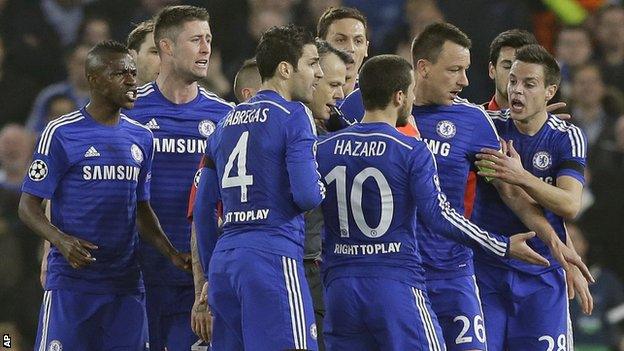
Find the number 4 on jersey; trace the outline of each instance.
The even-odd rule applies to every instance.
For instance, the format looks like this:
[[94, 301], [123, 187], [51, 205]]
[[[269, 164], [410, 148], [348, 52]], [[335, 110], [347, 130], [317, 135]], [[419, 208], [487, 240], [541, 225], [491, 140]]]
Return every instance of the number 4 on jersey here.
[[[222, 188], [239, 187], [241, 188], [241, 203], [247, 202], [247, 187], [253, 185], [253, 175], [246, 174], [246, 166], [247, 146], [249, 134], [249, 131], [243, 132], [236, 145], [229, 156], [228, 160], [225, 167], [222, 182]], [[233, 177], [230, 177], [234, 162], [237, 158], [237, 175]]]

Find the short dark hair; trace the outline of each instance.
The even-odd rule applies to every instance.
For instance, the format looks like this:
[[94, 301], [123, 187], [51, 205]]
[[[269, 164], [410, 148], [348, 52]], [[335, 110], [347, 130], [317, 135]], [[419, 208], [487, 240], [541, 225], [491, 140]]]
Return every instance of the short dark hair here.
[[284, 61], [290, 63], [297, 71], [298, 62], [302, 55], [304, 46], [310, 44], [314, 45], [314, 39], [311, 34], [301, 27], [290, 24], [286, 26], [273, 26], [263, 33], [256, 50], [256, 59], [262, 82], [274, 76], [276, 69], [280, 62]]
[[359, 86], [362, 96], [363, 103], [366, 110], [376, 110], [386, 108], [390, 102], [393, 94], [399, 91], [407, 92], [412, 81], [412, 66], [408, 61], [401, 57], [396, 55], [380, 55], [371, 58], [363, 65], [359, 75]]
[[243, 97], [241, 94], [241, 90], [251, 81], [254, 76], [258, 74], [258, 66], [255, 58], [251, 58], [244, 61], [241, 67], [236, 74], [234, 79], [233, 88], [236, 98], [239, 102], [243, 102]]
[[165, 37], [175, 41], [176, 38], [182, 25], [187, 22], [196, 20], [209, 22], [210, 17], [208, 11], [204, 8], [187, 5], [181, 5], [177, 6], [169, 6], [162, 9], [154, 18], [154, 39], [156, 44]]
[[446, 22], [437, 22], [426, 26], [424, 30], [414, 39], [411, 50], [414, 64], [421, 59], [426, 59], [432, 63], [436, 62], [445, 42], [450, 41], [463, 47], [469, 49], [471, 48], [471, 41], [465, 33], [455, 26]]
[[113, 54], [129, 54], [129, 49], [123, 44], [114, 40], [105, 40], [107, 41], [102, 41], [97, 44], [88, 52], [86, 60], [85, 69], [87, 75], [93, 71], [101, 69], [103, 64], [102, 59], [104, 57]]
[[351, 7], [329, 7], [320, 17], [317, 26], [317, 36], [322, 39], [326, 39], [327, 34], [328, 30], [332, 23], [338, 20], [349, 18], [360, 21], [363, 25], [366, 32], [368, 26], [366, 18], [363, 13], [356, 9]]
[[134, 50], [138, 52], [140, 48], [148, 34], [154, 32], [154, 20], [146, 20], [136, 25], [136, 26], [129, 34], [127, 38], [127, 47], [132, 50]]
[[353, 64], [354, 60], [350, 54], [342, 50], [335, 48], [326, 41], [318, 38], [314, 41], [317, 48], [318, 53], [321, 58], [327, 54], [332, 53], [339, 57], [342, 62], [346, 64]]
[[561, 78], [560, 68], [553, 56], [543, 47], [541, 45], [531, 44], [521, 47], [516, 53], [516, 60], [519, 61], [529, 63], [538, 64], [543, 67], [545, 78], [545, 85], [559, 85]]
[[489, 61], [495, 66], [500, 55], [500, 52], [503, 47], [510, 47], [516, 49], [529, 44], [538, 44], [537, 40], [533, 34], [525, 30], [517, 29], [512, 29], [503, 32], [497, 35], [490, 44]]

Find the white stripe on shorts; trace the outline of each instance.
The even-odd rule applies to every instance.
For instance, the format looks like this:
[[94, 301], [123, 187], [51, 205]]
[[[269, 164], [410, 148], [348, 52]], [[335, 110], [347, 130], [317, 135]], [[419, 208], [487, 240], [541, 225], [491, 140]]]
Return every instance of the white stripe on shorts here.
[[306, 349], [307, 347], [306, 326], [304, 308], [302, 300], [301, 287], [299, 282], [299, 278], [297, 274], [297, 263], [294, 259], [282, 256], [282, 259], [285, 281], [288, 294], [288, 299], [289, 303], [292, 328], [294, 339], [294, 347], [298, 349]]
[[413, 287], [411, 288], [415, 298], [417, 307], [421, 318], [429, 346], [429, 351], [442, 351], [443, 349], [440, 345], [436, 331], [432, 320], [426, 305], [426, 301], [421, 291]]
[[51, 301], [51, 291], [49, 290], [44, 292], [43, 303], [43, 312], [42, 323], [41, 338], [40, 342], [39, 351], [45, 351], [47, 342], [47, 336], [49, 321]]

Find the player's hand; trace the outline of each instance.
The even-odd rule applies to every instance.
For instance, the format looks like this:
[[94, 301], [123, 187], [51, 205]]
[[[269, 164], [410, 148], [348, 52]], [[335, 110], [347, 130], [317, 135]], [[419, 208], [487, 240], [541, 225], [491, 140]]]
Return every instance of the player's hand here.
[[[573, 266], [576, 267], [585, 280], [590, 283], [594, 283], [595, 281], [589, 269], [582, 260], [582, 258], [573, 250], [567, 246], [560, 240], [558, 238], [552, 242], [547, 244], [554, 259], [555, 258], [566, 271], [569, 276]], [[572, 284], [568, 284], [569, 290]], [[572, 291], [572, 299], [575, 292]]]
[[171, 256], [171, 260], [174, 265], [178, 268], [185, 271], [192, 272], [192, 261], [191, 254], [189, 253], [183, 253], [177, 252]]
[[[559, 109], [564, 108], [568, 105], [564, 102], [558, 102], [546, 106], [546, 111], [551, 113]], [[567, 120], [571, 119], [571, 115], [566, 113], [561, 113], [559, 114], [554, 114], [554, 116], [558, 118], [563, 120]]]
[[191, 313], [191, 324], [193, 332], [204, 341], [210, 341], [212, 334], [212, 318], [207, 301], [207, 297], [208, 283], [206, 282], [203, 286], [202, 291], [199, 297], [196, 297]]
[[[521, 185], [522, 181], [526, 178], [527, 171], [523, 168], [520, 156], [513, 146], [513, 141], [509, 141], [503, 148], [503, 151], [486, 148], [482, 149], [480, 153], [475, 156], [479, 159], [475, 163], [478, 167], [483, 168], [477, 173], [481, 176], [499, 179], [510, 184]], [[502, 141], [502, 145], [507, 142]]]
[[588, 281], [585, 276], [578, 267], [573, 265], [569, 265], [568, 269], [566, 269], [566, 279], [568, 291], [568, 297], [571, 301], [575, 296], [575, 291], [578, 296], [583, 313], [590, 315], [593, 310], [593, 298], [589, 289]]
[[96, 260], [91, 254], [89, 250], [94, 250], [99, 248], [96, 245], [88, 241], [66, 234], [61, 234], [54, 244], [68, 262], [73, 269], [78, 269], [88, 265], [96, 261]]
[[533, 264], [545, 266], [551, 266], [548, 260], [536, 252], [528, 246], [527, 241], [535, 236], [535, 232], [525, 232], [527, 233], [522, 233], [511, 236], [510, 239], [509, 256], [513, 258], [517, 259]]

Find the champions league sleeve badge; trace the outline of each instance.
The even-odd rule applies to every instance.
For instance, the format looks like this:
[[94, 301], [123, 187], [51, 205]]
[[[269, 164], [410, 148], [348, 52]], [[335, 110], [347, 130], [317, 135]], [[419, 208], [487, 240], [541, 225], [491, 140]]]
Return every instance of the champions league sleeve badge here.
[[43, 161], [39, 159], [38, 159], [34, 161], [33, 161], [28, 171], [29, 180], [30, 179], [36, 182], [41, 181], [47, 177], [48, 173], [48, 168], [47, 164]]

